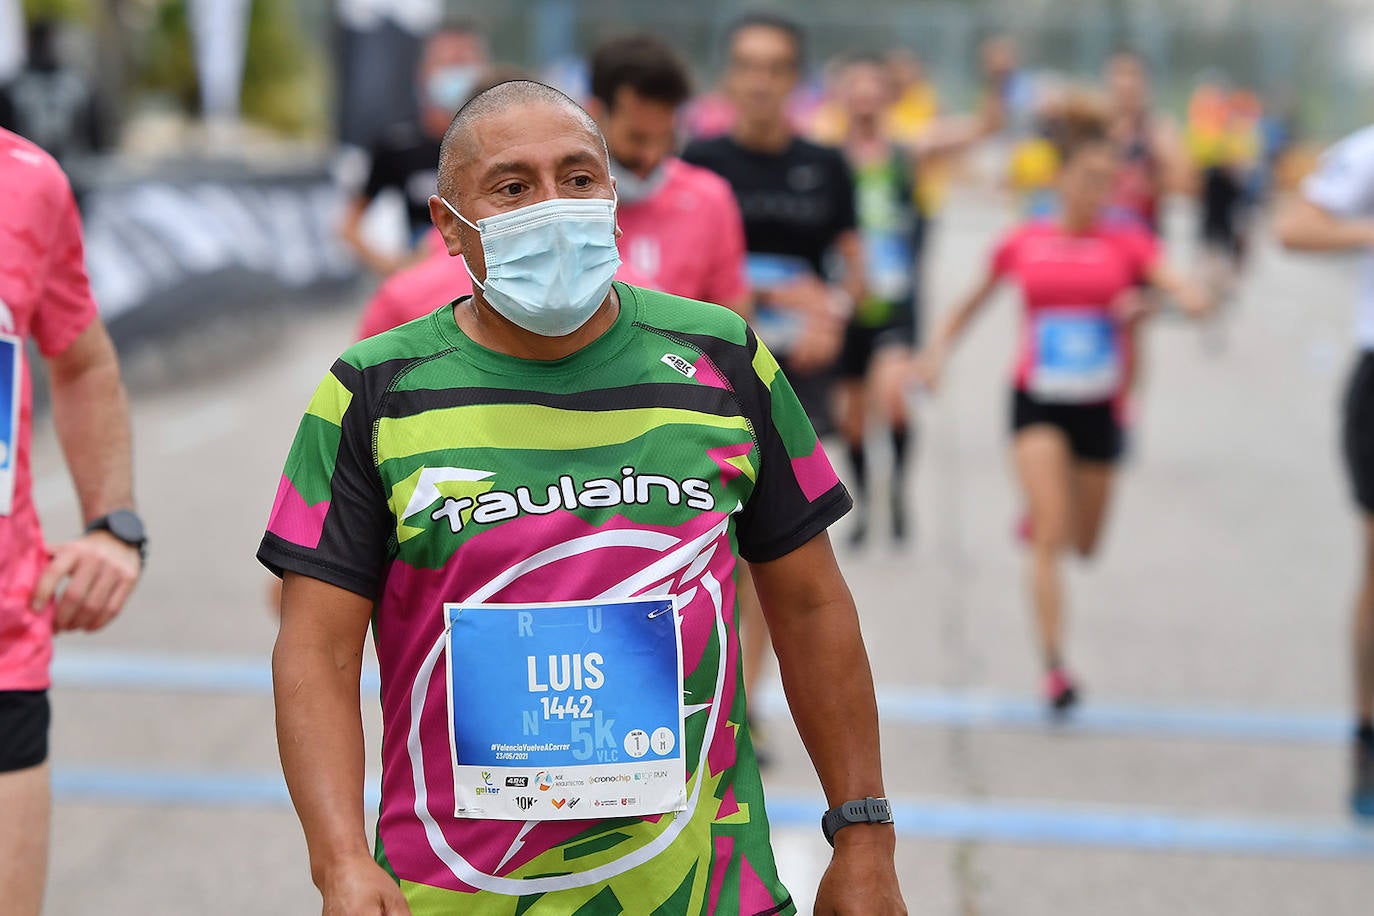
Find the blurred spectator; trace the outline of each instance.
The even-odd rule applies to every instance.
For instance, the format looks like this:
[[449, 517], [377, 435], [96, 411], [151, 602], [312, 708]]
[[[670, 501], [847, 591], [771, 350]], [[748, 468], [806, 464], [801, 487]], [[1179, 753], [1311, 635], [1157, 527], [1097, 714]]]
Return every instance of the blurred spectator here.
[[27, 63], [14, 80], [0, 91], [0, 127], [17, 133], [39, 146], [65, 166], [75, 157], [102, 149], [106, 145], [92, 92], [84, 75], [64, 62], [59, 52], [60, 27], [52, 20], [38, 19], [29, 26]]
[[1121, 160], [1113, 206], [1116, 216], [1125, 215], [1138, 220], [1155, 235], [1161, 234], [1161, 206], [1165, 193], [1190, 186], [1189, 170], [1178, 133], [1172, 122], [1154, 110], [1148, 67], [1142, 56], [1135, 51], [1124, 49], [1113, 54], [1107, 64], [1105, 76], [1111, 115], [1111, 134]]
[[721, 305], [746, 315], [751, 307], [750, 292], [745, 272], [745, 246], [742, 219], [729, 184], [710, 170], [688, 164], [674, 155], [677, 142], [677, 112], [691, 94], [687, 68], [670, 46], [651, 35], [627, 35], [604, 43], [592, 54], [591, 97], [586, 106], [601, 127], [607, 142], [619, 201], [618, 220], [623, 233], [618, 242], [622, 260], [653, 289]]
[[[430, 227], [429, 200], [436, 187], [440, 142], [454, 114], [471, 94], [487, 63], [486, 38], [471, 25], [452, 25], [438, 31], [426, 42], [417, 72], [416, 86], [420, 113], [417, 122], [398, 123], [386, 131], [371, 152], [370, 170], [365, 185], [355, 196], [347, 209], [342, 229], [342, 237], [369, 269], [384, 276], [425, 256], [417, 244]], [[363, 216], [374, 200], [388, 189], [398, 192], [404, 197], [407, 224], [406, 251], [400, 257], [381, 250], [363, 236]]]
[[929, 79], [923, 62], [912, 50], [898, 47], [886, 56], [887, 71], [894, 87], [895, 97], [887, 112], [888, 130], [892, 138], [900, 142], [909, 142], [918, 140], [939, 113], [940, 103], [938, 90]]

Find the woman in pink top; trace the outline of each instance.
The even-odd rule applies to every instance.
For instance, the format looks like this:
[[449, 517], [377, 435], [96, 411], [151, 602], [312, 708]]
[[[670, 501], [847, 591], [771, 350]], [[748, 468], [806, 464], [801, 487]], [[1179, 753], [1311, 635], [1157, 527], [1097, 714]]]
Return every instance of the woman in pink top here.
[[1130, 379], [1129, 336], [1151, 301], [1138, 290], [1148, 284], [1174, 297], [1190, 314], [1205, 314], [1210, 304], [1163, 264], [1156, 241], [1143, 229], [1106, 218], [1120, 164], [1103, 118], [1092, 105], [1075, 103], [1060, 139], [1059, 216], [1013, 228], [997, 246], [985, 278], [947, 319], [916, 365], [915, 376], [933, 390], [954, 341], [1005, 280], [1021, 290], [1024, 311], [1012, 386], [1013, 458], [1029, 511], [1031, 556], [1030, 587], [1046, 670], [1046, 697], [1053, 711], [1062, 712], [1073, 706], [1078, 694], [1063, 662], [1063, 601], [1059, 567], [1061, 554], [1070, 547], [1086, 558], [1095, 552], [1123, 442], [1118, 406]]

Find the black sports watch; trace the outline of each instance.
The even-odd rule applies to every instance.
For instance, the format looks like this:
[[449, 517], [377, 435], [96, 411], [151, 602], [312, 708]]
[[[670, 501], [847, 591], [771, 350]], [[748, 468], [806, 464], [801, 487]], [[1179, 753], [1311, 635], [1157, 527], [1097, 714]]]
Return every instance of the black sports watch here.
[[148, 539], [141, 518], [132, 510], [120, 509], [91, 521], [86, 528], [86, 534], [98, 531], [106, 531], [123, 543], [138, 550], [141, 564], [146, 564]]
[[868, 797], [864, 799], [846, 802], [827, 811], [821, 819], [822, 830], [828, 843], [833, 847], [835, 834], [845, 827], [856, 824], [892, 824], [891, 806], [886, 798]]

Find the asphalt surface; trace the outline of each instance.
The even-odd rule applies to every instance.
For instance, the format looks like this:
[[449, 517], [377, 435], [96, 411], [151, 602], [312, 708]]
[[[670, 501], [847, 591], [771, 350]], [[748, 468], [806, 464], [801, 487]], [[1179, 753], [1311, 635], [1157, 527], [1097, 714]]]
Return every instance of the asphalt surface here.
[[[938, 398], [920, 402], [919, 465], [909, 496], [917, 514], [917, 541], [899, 549], [876, 537], [864, 551], [840, 550], [861, 610], [883, 705], [885, 774], [902, 832], [897, 859], [912, 914], [1368, 914], [1374, 904], [1374, 829], [1358, 830], [1346, 815], [1347, 605], [1355, 584], [1357, 533], [1336, 458], [1337, 401], [1349, 360], [1353, 266], [1338, 259], [1290, 259], [1263, 238], [1219, 352], [1182, 319], [1162, 318], [1149, 333], [1146, 391], [1102, 557], [1070, 569], [1071, 661], [1084, 680], [1087, 701], [1079, 724], [1052, 728], [1039, 712], [1021, 553], [1012, 536], [1019, 508], [1007, 458], [1007, 377], [1016, 319], [1014, 299], [1000, 299], [972, 330]], [[318, 913], [299, 827], [281, 795], [265, 666], [275, 631], [254, 552], [294, 428], [316, 382], [349, 339], [358, 304], [222, 324], [130, 360], [139, 499], [154, 539], [149, 574], [124, 616], [104, 634], [60, 640], [53, 752], [58, 790], [48, 912], [55, 915]], [[794, 895], [808, 902], [826, 862], [817, 783], [775, 688], [759, 698], [776, 763], [768, 775], [777, 850]], [[974, 281], [1007, 211], [989, 199], [956, 195], [939, 230], [928, 277], [937, 311]], [[73, 533], [77, 515], [50, 424], [39, 424], [35, 454], [38, 499], [54, 539]]]

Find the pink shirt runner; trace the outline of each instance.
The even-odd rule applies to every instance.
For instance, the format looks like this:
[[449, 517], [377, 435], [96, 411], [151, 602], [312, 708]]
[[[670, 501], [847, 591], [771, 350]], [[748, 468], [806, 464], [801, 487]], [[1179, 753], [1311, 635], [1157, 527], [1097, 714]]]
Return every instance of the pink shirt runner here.
[[618, 243], [623, 262], [651, 289], [721, 305], [740, 305], [748, 300], [749, 288], [745, 270], [746, 253], [743, 220], [729, 183], [709, 170], [672, 158], [666, 162], [667, 176], [662, 186], [648, 199], [633, 204], [621, 203], [618, 220], [623, 233]]
[[[0, 128], [0, 334], [23, 341], [32, 339], [46, 358], [62, 353], [90, 324], [97, 314], [85, 272], [80, 219], [67, 179], [55, 161], [35, 145]], [[38, 690], [48, 688], [52, 643], [52, 607], [35, 614], [28, 606], [47, 557], [32, 494], [31, 448], [32, 390], [27, 365], [22, 367], [18, 406], [18, 424], [10, 514], [0, 516], [0, 690]], [[8, 477], [0, 476], [0, 485], [11, 486]], [[0, 421], [8, 427], [8, 413]]]
[[1112, 308], [1119, 295], [1142, 283], [1159, 256], [1157, 241], [1147, 232], [1128, 223], [1102, 223], [1085, 233], [1068, 233], [1052, 220], [1027, 224], [1011, 231], [995, 249], [991, 269], [996, 276], [1013, 281], [1021, 291], [1025, 310], [1014, 373], [1015, 386], [1024, 391], [1037, 358], [1034, 325], [1037, 314], [1049, 310], [1069, 310], [1114, 318]]

